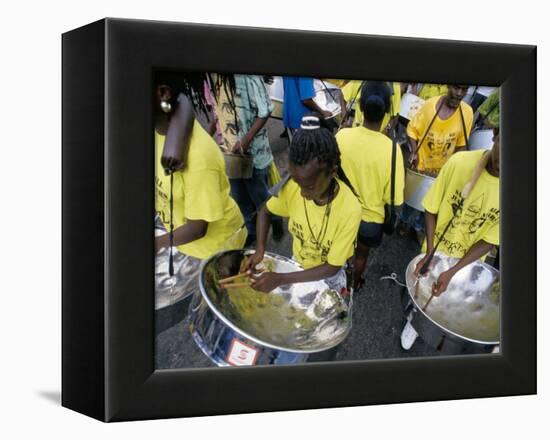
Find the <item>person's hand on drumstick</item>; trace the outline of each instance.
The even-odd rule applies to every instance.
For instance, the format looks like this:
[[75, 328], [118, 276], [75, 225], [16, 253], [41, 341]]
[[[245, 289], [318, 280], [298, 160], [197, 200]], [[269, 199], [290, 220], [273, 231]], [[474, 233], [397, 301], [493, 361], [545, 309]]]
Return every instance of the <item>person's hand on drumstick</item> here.
[[417, 169], [419, 157], [418, 159], [418, 149], [417, 142], [416, 140], [409, 137], [409, 149], [411, 153], [409, 157], [409, 162], [410, 168], [414, 170]]
[[438, 278], [436, 282], [432, 285], [432, 293], [435, 297], [439, 297], [447, 288], [451, 280], [456, 273], [456, 265], [448, 270], [441, 273]]
[[256, 252], [248, 257], [247, 257], [246, 261], [244, 265], [244, 270], [248, 273], [253, 274], [257, 272], [259, 270], [255, 267], [258, 265], [263, 261], [264, 257], [264, 252], [262, 251], [256, 250]]
[[281, 274], [274, 272], [264, 272], [257, 275], [250, 273], [251, 287], [256, 290], [267, 293], [271, 292], [282, 284], [283, 284]]
[[427, 253], [417, 264], [415, 268], [414, 275], [417, 277], [422, 276], [426, 274], [430, 268], [431, 262], [428, 266], [425, 272], [426, 273], [421, 274], [420, 271], [428, 259], [429, 257], [429, 253]]

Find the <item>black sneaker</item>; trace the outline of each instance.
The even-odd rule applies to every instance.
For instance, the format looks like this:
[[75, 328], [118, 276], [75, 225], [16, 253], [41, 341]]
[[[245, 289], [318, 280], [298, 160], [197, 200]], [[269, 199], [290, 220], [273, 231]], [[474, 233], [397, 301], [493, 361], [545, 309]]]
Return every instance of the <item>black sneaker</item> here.
[[275, 222], [273, 223], [272, 224], [272, 237], [275, 242], [280, 242], [284, 236], [284, 229], [282, 223], [283, 222]]

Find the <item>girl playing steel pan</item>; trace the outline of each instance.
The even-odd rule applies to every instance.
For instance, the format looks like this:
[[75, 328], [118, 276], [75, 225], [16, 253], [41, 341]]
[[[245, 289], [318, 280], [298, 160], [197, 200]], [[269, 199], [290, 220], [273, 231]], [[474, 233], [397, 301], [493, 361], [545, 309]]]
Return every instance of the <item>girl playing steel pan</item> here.
[[288, 227], [293, 239], [293, 255], [305, 270], [291, 273], [266, 272], [252, 276], [252, 287], [257, 290], [268, 292], [282, 285], [321, 280], [325, 280], [330, 287], [339, 292], [346, 288], [346, 275], [343, 269], [347, 261], [353, 254], [361, 216], [361, 207], [341, 169], [340, 154], [335, 138], [329, 130], [321, 128], [319, 118], [312, 116], [305, 116], [299, 129], [292, 140], [289, 151], [289, 167], [290, 179], [285, 180], [278, 194], [269, 199], [258, 215], [256, 252], [247, 261], [247, 269], [251, 271], [263, 260], [268, 231], [270, 215], [277, 215], [289, 218]]
[[[155, 238], [156, 262], [156, 309], [161, 308], [188, 296], [196, 286], [200, 261], [222, 250], [242, 248], [246, 239], [246, 228], [242, 228], [244, 220], [235, 202], [229, 195], [230, 188], [223, 157], [216, 143], [194, 117], [194, 108], [207, 112], [203, 92], [206, 75], [186, 75], [163, 73], [157, 76], [155, 119], [155, 209], [157, 213], [157, 230], [165, 229]], [[162, 295], [164, 287], [170, 287], [166, 292]], [[177, 247], [175, 254], [173, 247]]]

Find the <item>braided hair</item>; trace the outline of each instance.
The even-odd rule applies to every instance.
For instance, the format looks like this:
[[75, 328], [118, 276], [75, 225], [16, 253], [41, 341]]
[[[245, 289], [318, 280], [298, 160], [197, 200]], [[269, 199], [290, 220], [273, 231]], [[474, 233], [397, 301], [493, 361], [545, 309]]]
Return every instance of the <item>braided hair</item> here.
[[338, 179], [345, 183], [358, 198], [358, 195], [343, 170], [341, 164], [341, 157], [338, 145], [334, 135], [328, 129], [321, 126], [319, 118], [315, 116], [303, 116], [301, 126], [292, 139], [289, 150], [289, 162], [294, 165], [299, 166], [303, 166], [315, 158], [320, 163], [326, 165], [326, 171], [333, 169], [336, 165]]
[[234, 117], [235, 127], [240, 127], [238, 119], [237, 108], [235, 101], [236, 88], [235, 77], [233, 74], [216, 74], [216, 80], [213, 84], [213, 93], [217, 100], [219, 100], [220, 92], [223, 89], [228, 100], [229, 106], [231, 107]]
[[211, 81], [209, 74], [203, 72], [191, 73], [187, 72], [185, 73], [166, 71], [160, 71], [155, 73], [155, 84], [169, 86], [173, 91], [170, 103], [174, 109], [178, 105], [177, 98], [180, 93], [185, 95], [191, 102], [196, 110], [200, 111], [208, 117], [208, 105], [204, 93], [204, 87], [205, 81]]

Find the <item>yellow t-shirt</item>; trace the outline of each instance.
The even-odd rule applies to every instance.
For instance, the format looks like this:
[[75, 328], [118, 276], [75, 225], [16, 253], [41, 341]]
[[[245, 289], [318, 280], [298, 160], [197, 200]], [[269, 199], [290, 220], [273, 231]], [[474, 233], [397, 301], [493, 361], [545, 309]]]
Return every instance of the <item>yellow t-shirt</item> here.
[[[306, 269], [319, 266], [325, 263], [335, 266], [343, 266], [354, 253], [355, 243], [361, 218], [361, 206], [352, 191], [342, 182], [338, 180], [339, 190], [331, 205], [327, 223], [325, 219], [326, 206], [318, 206], [313, 201], [305, 200], [301, 195], [299, 187], [293, 180], [289, 180], [284, 186], [278, 196], [269, 198], [266, 206], [271, 213], [284, 217], [289, 217], [288, 227], [293, 239], [293, 254], [297, 261]], [[319, 236], [323, 222], [326, 226], [323, 233]], [[315, 242], [318, 236], [320, 243]]]
[[[342, 167], [351, 184], [360, 197], [360, 201], [362, 209], [362, 220], [366, 222], [372, 222], [380, 224], [384, 223], [384, 205], [391, 203], [391, 169], [392, 141], [382, 133], [371, 130], [365, 127], [341, 129], [336, 136], [341, 154]], [[404, 168], [401, 148], [396, 144], [395, 181], [395, 187], [394, 204], [398, 206], [403, 203], [404, 180]]]
[[335, 85], [340, 88], [344, 87], [349, 81], [350, 80], [344, 79], [326, 78], [323, 79], [323, 81], [330, 82], [330, 83]]
[[[236, 203], [229, 195], [230, 187], [226, 174], [223, 156], [215, 142], [195, 119], [191, 136], [187, 165], [184, 169], [173, 174], [173, 219], [174, 229], [183, 225], [189, 220], [203, 220], [209, 223], [205, 237], [177, 247], [182, 253], [201, 259], [205, 259], [222, 250], [242, 248], [246, 237], [246, 228], [242, 228], [244, 220]], [[170, 214], [170, 176], [166, 176], [161, 165], [161, 159], [165, 137], [155, 132], [155, 185], [156, 189], [155, 208], [167, 230], [169, 230]]]
[[[461, 258], [478, 240], [483, 240], [491, 244], [499, 245], [499, 220], [500, 216], [499, 193], [499, 178], [493, 176], [484, 169], [477, 182], [466, 200], [462, 209], [454, 220], [438, 249], [449, 256]], [[437, 222], [434, 240], [434, 246], [439, 240], [442, 232], [452, 217], [452, 204], [460, 201], [460, 195], [465, 185], [470, 179], [476, 164], [480, 161], [484, 150], [460, 152], [452, 156], [443, 167], [437, 178], [423, 200], [423, 205], [426, 211], [437, 215]]]
[[[443, 165], [454, 152], [456, 146], [466, 146], [466, 139], [459, 110], [458, 108], [446, 121], [436, 117], [418, 152], [418, 170], [421, 172], [428, 172], [433, 174], [437, 174]], [[407, 135], [419, 143], [424, 136], [426, 131], [436, 112], [436, 108], [441, 97], [437, 96], [426, 101], [407, 126]], [[473, 110], [468, 104], [461, 102], [460, 104], [463, 112], [466, 129], [469, 137], [473, 121]]]
[[[355, 97], [355, 101], [352, 108], [355, 108], [355, 114], [353, 123], [353, 127], [358, 127], [363, 125], [364, 115], [360, 109], [359, 100], [360, 102], [361, 93], [360, 89], [363, 82], [364, 81], [356, 80], [351, 81], [342, 88], [342, 92], [345, 100], [348, 105]], [[383, 131], [389, 122], [390, 118], [399, 114], [401, 99], [401, 87], [399, 82], [393, 82], [393, 93], [390, 99], [391, 108], [390, 109], [383, 118], [381, 126], [381, 131]]]
[[422, 99], [426, 101], [433, 97], [437, 96], [446, 95], [448, 91], [448, 86], [443, 84], [423, 84], [418, 96]]

